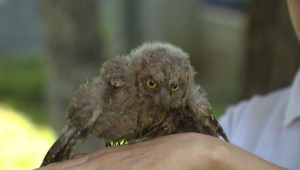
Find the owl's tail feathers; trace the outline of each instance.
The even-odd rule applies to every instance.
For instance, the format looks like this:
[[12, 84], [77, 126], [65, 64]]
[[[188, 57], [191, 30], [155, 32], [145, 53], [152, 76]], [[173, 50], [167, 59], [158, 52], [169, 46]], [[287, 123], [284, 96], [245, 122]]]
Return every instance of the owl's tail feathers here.
[[209, 117], [209, 118], [214, 126], [216, 127], [216, 131], [220, 137], [221, 135], [222, 137], [225, 141], [229, 142], [228, 138], [226, 134], [221, 126], [215, 117], [211, 114]]
[[82, 129], [77, 129], [70, 127], [71, 128], [67, 128], [65, 131], [59, 138], [52, 146], [47, 153], [40, 167], [45, 166], [51, 163], [58, 162], [68, 159], [73, 151], [78, 140], [86, 138], [88, 136], [90, 129], [91, 128], [87, 127]]

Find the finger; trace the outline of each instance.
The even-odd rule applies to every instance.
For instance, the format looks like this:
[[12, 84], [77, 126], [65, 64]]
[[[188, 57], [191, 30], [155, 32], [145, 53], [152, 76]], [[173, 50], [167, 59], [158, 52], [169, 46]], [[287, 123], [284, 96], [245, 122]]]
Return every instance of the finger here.
[[[105, 170], [110, 169], [113, 167], [117, 168], [118, 169], [128, 169], [124, 164], [124, 160], [125, 160], [129, 159], [125, 156], [123, 155], [118, 155], [115, 152], [111, 154], [109, 153], [103, 156], [95, 157], [95, 159], [89, 160], [87, 162], [64, 169], [62, 170], [80, 170], [87, 169], [91, 170], [98, 169]], [[123, 163], [119, 164], [123, 166], [121, 167], [115, 167], [117, 163], [118, 165], [121, 161]]]
[[130, 145], [120, 145], [122, 146], [117, 146], [111, 147], [101, 148], [92, 152], [88, 154], [88, 158], [86, 159], [91, 160], [102, 155], [108, 154], [110, 153], [123, 151], [128, 149], [129, 147], [130, 149]]
[[86, 155], [86, 153], [84, 154], [79, 154], [75, 155], [70, 159], [76, 159], [81, 157], [85, 155]]
[[88, 155], [82, 155], [82, 156], [76, 159], [72, 159], [60, 162], [58, 162], [52, 163], [37, 170], [60, 170], [70, 167], [77, 165], [82, 164], [86, 162], [88, 157], [86, 156]]
[[62, 170], [86, 170], [84, 169], [93, 170], [97, 168], [95, 167], [87, 164], [87, 163], [84, 163], [80, 164], [68, 167]]

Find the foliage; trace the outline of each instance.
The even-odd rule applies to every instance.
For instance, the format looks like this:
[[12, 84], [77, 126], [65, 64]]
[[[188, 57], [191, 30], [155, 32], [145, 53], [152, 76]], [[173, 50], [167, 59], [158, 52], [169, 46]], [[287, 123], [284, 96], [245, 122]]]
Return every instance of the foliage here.
[[22, 116], [23, 114], [16, 111], [6, 106], [0, 105], [0, 122], [1, 126], [0, 131], [0, 169], [11, 169], [15, 170], [22, 169], [30, 169], [37, 168], [40, 164], [45, 154], [56, 138], [55, 133], [48, 127], [42, 126], [38, 126], [31, 123], [26, 117]]
[[43, 124], [48, 123], [48, 119], [45, 116], [43, 108], [43, 102], [44, 84], [46, 79], [45, 76], [45, 65], [39, 57], [33, 54], [27, 55], [22, 54], [22, 56], [7, 56], [4, 58], [0, 59], [0, 100], [18, 110], [22, 110], [21, 114], [26, 113], [30, 117], [33, 122]]

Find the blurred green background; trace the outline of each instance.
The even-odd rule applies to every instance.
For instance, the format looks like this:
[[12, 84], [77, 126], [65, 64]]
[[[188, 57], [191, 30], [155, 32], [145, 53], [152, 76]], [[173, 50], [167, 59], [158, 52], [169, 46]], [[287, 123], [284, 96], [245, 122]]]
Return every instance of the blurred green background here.
[[[299, 67], [299, 47], [288, 18], [285, 2], [278, 0], [268, 0], [263, 2], [259, 0], [193, 0], [189, 1], [177, 0], [155, 0], [149, 1], [127, 0], [90, 0], [82, 1], [30, 0], [26, 1], [8, 0], [0, 0], [0, 140], [0, 169], [32, 169], [38, 167], [47, 151], [63, 129], [65, 122], [64, 118], [66, 109], [76, 89], [88, 79], [98, 75], [102, 63], [110, 58], [123, 54], [127, 54], [130, 50], [148, 41], [158, 41], [169, 42], [180, 47], [185, 51], [190, 54], [192, 63], [198, 73], [196, 77], [197, 82], [207, 91], [208, 97], [214, 109], [214, 113], [219, 117], [223, 114], [228, 106], [250, 97], [254, 94], [263, 94], [289, 85], [296, 71]], [[91, 137], [84, 145], [80, 145], [76, 148], [75, 153], [89, 152], [104, 145], [100, 142]], [[279, 15], [277, 11], [282, 11]]]

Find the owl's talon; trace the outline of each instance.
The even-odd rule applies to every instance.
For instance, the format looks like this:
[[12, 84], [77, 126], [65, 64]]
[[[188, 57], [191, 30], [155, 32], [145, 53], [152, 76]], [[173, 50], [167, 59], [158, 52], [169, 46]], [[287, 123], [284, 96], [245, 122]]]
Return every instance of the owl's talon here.
[[108, 143], [106, 143], [106, 147], [119, 146], [128, 144], [128, 141], [122, 140], [120, 142], [116, 142], [112, 141]]

